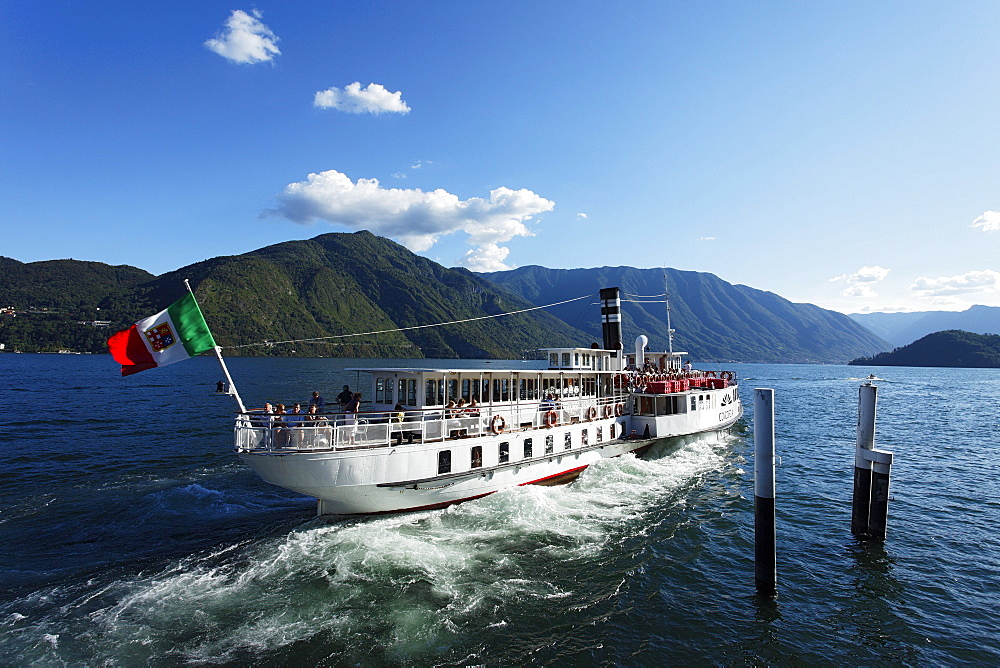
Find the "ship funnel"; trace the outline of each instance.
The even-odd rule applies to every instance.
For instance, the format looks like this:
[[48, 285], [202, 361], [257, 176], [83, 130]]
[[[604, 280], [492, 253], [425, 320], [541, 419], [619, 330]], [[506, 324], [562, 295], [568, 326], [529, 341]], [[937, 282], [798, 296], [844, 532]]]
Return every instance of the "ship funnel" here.
[[604, 349], [621, 352], [622, 345], [621, 304], [618, 287], [600, 289], [602, 324], [602, 329]]
[[635, 339], [635, 350], [636, 354], [635, 361], [635, 365], [638, 370], [642, 369], [644, 365], [644, 355], [645, 349], [648, 343], [648, 339], [645, 335], [641, 335]]

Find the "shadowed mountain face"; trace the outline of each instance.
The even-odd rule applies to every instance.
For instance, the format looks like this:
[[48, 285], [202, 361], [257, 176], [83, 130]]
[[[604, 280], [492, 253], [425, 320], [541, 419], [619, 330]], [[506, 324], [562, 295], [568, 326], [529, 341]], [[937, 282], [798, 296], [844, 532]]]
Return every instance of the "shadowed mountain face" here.
[[[631, 349], [632, 342], [641, 333], [650, 338], [650, 348], [662, 350], [667, 346], [666, 310], [663, 301], [665, 272], [670, 294], [671, 326], [675, 329], [674, 350], [689, 352], [695, 360], [727, 360], [773, 362], [845, 362], [861, 355], [870, 355], [890, 348], [888, 344], [844, 315], [808, 304], [795, 304], [772, 293], [727, 283], [712, 274], [688, 271], [610, 267], [564, 270], [531, 266], [509, 271], [482, 275], [535, 303], [548, 303], [596, 291], [603, 286], [619, 286], [623, 293], [623, 326], [626, 349]], [[553, 314], [601, 339], [599, 324], [580, 317], [578, 303], [552, 308]]]
[[[241, 255], [212, 258], [157, 277], [138, 269], [67, 260], [26, 264], [0, 257], [0, 306], [23, 307], [45, 305], [61, 313], [0, 318], [0, 339], [9, 349], [50, 350], [65, 348], [104, 353], [107, 334], [166, 307], [185, 293], [183, 279], [189, 279], [219, 344], [230, 348], [226, 354], [466, 358], [535, 356], [535, 349], [601, 342], [598, 289], [617, 285], [624, 293], [624, 322], [626, 349], [640, 332], [649, 336], [652, 349], [667, 347], [662, 271], [627, 267], [563, 270], [528, 267], [508, 272], [477, 275], [463, 269], [449, 269], [369, 232], [323, 234], [310, 240], [280, 243]], [[690, 352], [695, 359], [782, 362], [840, 362], [891, 348], [846, 316], [805, 304], [793, 304], [774, 294], [726, 283], [712, 274], [666, 270], [671, 292], [672, 324], [677, 331], [674, 349]], [[499, 318], [489, 316], [589, 295], [593, 297], [552, 308]], [[99, 331], [75, 320], [112, 320], [111, 328]], [[300, 340], [361, 333], [321, 342]], [[451, 321], [467, 321], [441, 327], [421, 326]], [[403, 332], [373, 333], [409, 327]]]
[[958, 330], [948, 330], [929, 334], [907, 345], [892, 351], [853, 360], [851, 364], [862, 366], [903, 366], [969, 368], [1000, 368], [1000, 335], [988, 334], [979, 334]]

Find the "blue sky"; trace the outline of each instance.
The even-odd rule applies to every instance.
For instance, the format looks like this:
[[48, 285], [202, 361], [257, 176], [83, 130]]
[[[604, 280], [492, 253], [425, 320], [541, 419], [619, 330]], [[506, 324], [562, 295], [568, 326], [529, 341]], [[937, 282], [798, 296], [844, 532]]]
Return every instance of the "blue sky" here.
[[962, 309], [972, 304], [1000, 305], [1000, 58], [1000, 2], [286, 2], [56, 3], [0, 2], [0, 253], [25, 262], [66, 257], [137, 266], [158, 274], [204, 259], [333, 231], [372, 230], [447, 266], [489, 270], [536, 264], [560, 268], [626, 265], [694, 270], [843, 312]]

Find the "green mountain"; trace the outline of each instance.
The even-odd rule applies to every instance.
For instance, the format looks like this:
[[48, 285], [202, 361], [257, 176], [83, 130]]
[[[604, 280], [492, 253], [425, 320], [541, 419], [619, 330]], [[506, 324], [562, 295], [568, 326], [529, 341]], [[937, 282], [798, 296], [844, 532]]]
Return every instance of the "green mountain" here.
[[[261, 355], [313, 355], [360, 357], [517, 358], [542, 346], [577, 345], [583, 335], [543, 310], [495, 319], [488, 316], [532, 307], [527, 302], [465, 269], [448, 269], [412, 253], [400, 245], [365, 231], [352, 234], [325, 234], [310, 240], [286, 242], [241, 255], [214, 258], [134, 284], [127, 290], [109, 280], [106, 299], [115, 306], [113, 327], [120, 328], [166, 307], [185, 293], [183, 279], [189, 279], [218, 343], [230, 354]], [[49, 350], [63, 348], [101, 352], [110, 329], [96, 332], [101, 344], [82, 348], [56, 333], [69, 322], [51, 323], [53, 317], [35, 313], [0, 319], [0, 341], [20, 350]], [[314, 341], [303, 340], [408, 327], [407, 331]], [[33, 320], [41, 336], [29, 341], [18, 328]], [[477, 319], [432, 329], [421, 325]], [[22, 298], [29, 299], [32, 285], [24, 283]], [[46, 282], [34, 272], [27, 272], [38, 285]], [[69, 303], [53, 305], [75, 313]], [[7, 300], [14, 306], [32, 302]]]
[[[731, 360], [785, 363], [790, 362], [843, 362], [861, 355], [887, 350], [890, 345], [844, 315], [808, 304], [795, 304], [772, 293], [726, 282], [711, 274], [689, 271], [611, 267], [566, 270], [529, 266], [510, 271], [482, 275], [536, 304], [550, 303], [597, 291], [602, 286], [619, 286], [622, 291], [623, 330], [626, 350], [640, 333], [648, 335], [651, 349], [665, 350], [667, 346], [666, 310], [663, 301], [665, 272], [670, 293], [671, 325], [675, 330], [674, 349], [689, 352], [695, 360]], [[550, 312], [600, 339], [599, 322], [580, 316], [578, 302], [552, 308]]]
[[[568, 270], [528, 267], [508, 272], [478, 275], [463, 269], [449, 269], [369, 232], [323, 234], [309, 240], [282, 243], [240, 255], [216, 257], [156, 277], [136, 268], [70, 260], [27, 263], [0, 257], [0, 308], [14, 306], [17, 316], [0, 314], [0, 341], [10, 350], [36, 351], [73, 350], [105, 353], [108, 334], [161, 310], [184, 294], [183, 279], [189, 279], [219, 344], [228, 354], [289, 356], [519, 358], [540, 348], [601, 342], [597, 292], [600, 287], [620, 286], [624, 294], [624, 328], [626, 349], [640, 332], [650, 337], [652, 349], [666, 348], [666, 329], [662, 270], [623, 267]], [[843, 315], [806, 304], [793, 304], [774, 294], [729, 284], [707, 273], [668, 270], [676, 350], [689, 351], [695, 359], [782, 362], [836, 362], [890, 349], [889, 345]], [[594, 298], [496, 319], [488, 316], [590, 295]], [[111, 321], [104, 329], [77, 321]], [[364, 335], [313, 341], [304, 340], [360, 333]], [[422, 327], [432, 323], [464, 321], [442, 327]], [[373, 333], [409, 327], [402, 332]]]
[[976, 368], [1000, 368], [1000, 335], [990, 334], [978, 334], [960, 330], [946, 330], [927, 335], [914, 342], [890, 352], [885, 352], [869, 357], [852, 360], [849, 364], [856, 365]]
[[130, 266], [112, 266], [101, 263], [70, 260], [56, 260], [26, 263], [0, 256], [0, 309], [15, 308], [18, 314], [0, 314], [0, 341], [9, 350], [36, 351], [54, 351], [62, 349], [92, 352], [105, 352], [109, 329], [79, 322], [101, 320], [123, 325], [131, 315], [149, 307], [136, 292], [136, 287], [154, 278], [149, 272]]

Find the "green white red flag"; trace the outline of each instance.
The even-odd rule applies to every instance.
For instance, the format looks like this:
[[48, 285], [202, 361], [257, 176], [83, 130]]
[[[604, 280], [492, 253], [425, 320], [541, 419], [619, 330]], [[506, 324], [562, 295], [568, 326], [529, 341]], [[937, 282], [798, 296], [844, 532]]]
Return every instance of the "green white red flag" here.
[[122, 377], [146, 370], [184, 360], [214, 348], [216, 344], [193, 294], [189, 293], [163, 311], [135, 323], [131, 328], [118, 332], [108, 339], [109, 351], [122, 366]]

